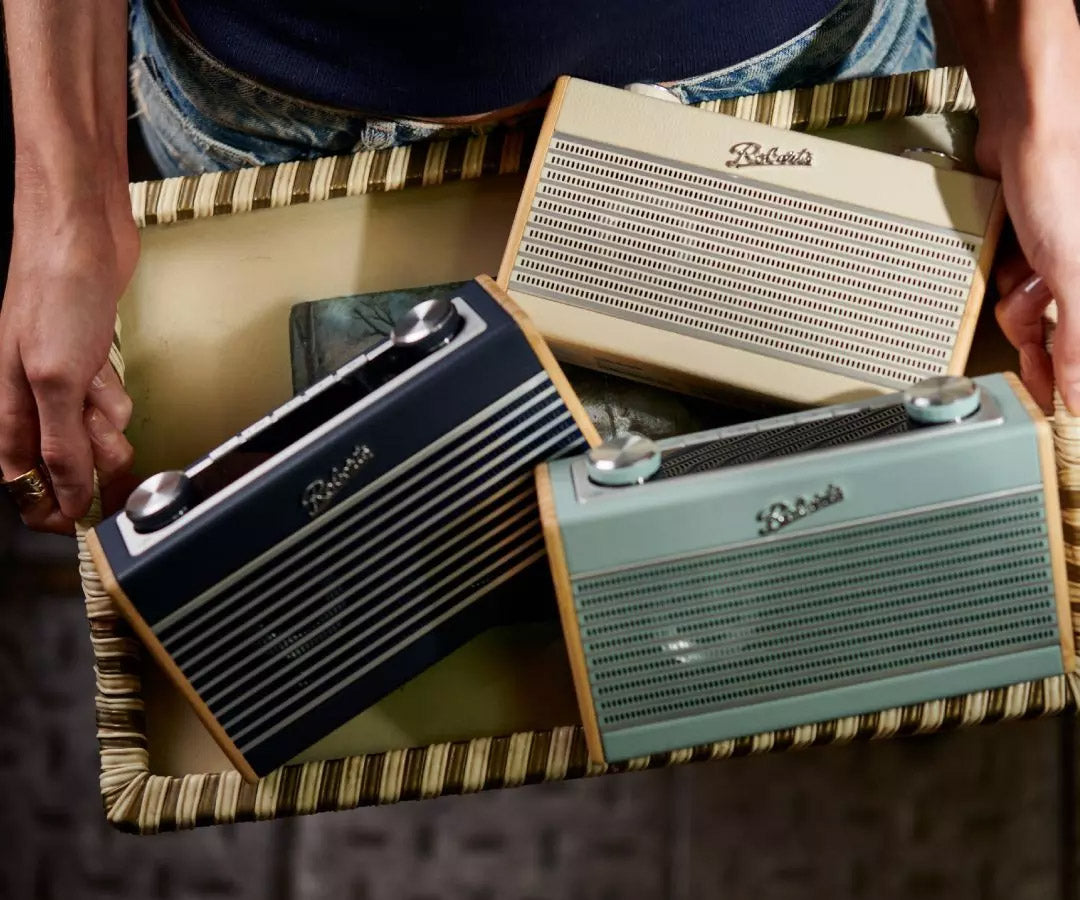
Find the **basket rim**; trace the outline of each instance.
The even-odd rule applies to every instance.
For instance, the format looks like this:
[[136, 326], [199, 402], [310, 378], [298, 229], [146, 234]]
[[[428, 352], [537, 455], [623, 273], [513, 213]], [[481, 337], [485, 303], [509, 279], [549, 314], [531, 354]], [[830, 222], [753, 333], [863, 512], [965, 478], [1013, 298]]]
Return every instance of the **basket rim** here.
[[[103, 588], [86, 546], [85, 533], [101, 516], [97, 501], [78, 529], [80, 569], [95, 660], [97, 731], [100, 750], [100, 783], [106, 819], [118, 829], [141, 834], [366, 806], [819, 745], [883, 738], [1062, 712], [1074, 703], [1078, 683], [1072, 675], [721, 742], [605, 766], [589, 763], [581, 725], [430, 745], [283, 767], [253, 785], [243, 782], [238, 772], [191, 773], [181, 776], [158, 775], [151, 771], [140, 674], [143, 649]], [[502, 126], [408, 146], [130, 184], [133, 218], [140, 227], [519, 172], [528, 164], [539, 122]], [[957, 66], [918, 72], [866, 78], [698, 104], [701, 108], [800, 132], [926, 114], [976, 111], [968, 73]], [[123, 372], [118, 325], [111, 360]], [[1072, 491], [1076, 503], [1067, 505], [1080, 510], [1080, 491]]]

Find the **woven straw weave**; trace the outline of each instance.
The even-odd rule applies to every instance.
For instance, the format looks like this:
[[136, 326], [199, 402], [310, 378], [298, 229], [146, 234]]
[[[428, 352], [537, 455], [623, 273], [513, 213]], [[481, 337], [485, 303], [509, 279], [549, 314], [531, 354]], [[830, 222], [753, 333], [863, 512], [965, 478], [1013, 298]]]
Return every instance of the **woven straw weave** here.
[[[162, 776], [151, 773], [140, 679], [143, 649], [112, 604], [85, 548], [84, 533], [101, 515], [97, 503], [78, 528], [80, 569], [95, 658], [97, 727], [101, 759], [101, 787], [107, 819], [122, 830], [147, 833], [350, 808], [804, 747], [927, 732], [981, 723], [1062, 712], [1072, 701], [1074, 676], [1056, 678], [914, 706], [753, 736], [603, 767], [589, 764], [581, 728], [570, 726], [285, 767], [251, 786], [235, 772]], [[140, 226], [514, 172], [527, 165], [537, 129], [514, 127], [408, 147], [131, 185], [133, 215]], [[904, 116], [974, 110], [974, 98], [965, 72], [949, 68], [884, 78], [868, 79], [703, 104], [703, 108], [785, 128], [805, 130]], [[1080, 624], [1080, 458], [1080, 438], [1068, 430], [1076, 423], [1058, 406], [1057, 446], [1075, 623]], [[118, 340], [111, 357], [122, 374]]]

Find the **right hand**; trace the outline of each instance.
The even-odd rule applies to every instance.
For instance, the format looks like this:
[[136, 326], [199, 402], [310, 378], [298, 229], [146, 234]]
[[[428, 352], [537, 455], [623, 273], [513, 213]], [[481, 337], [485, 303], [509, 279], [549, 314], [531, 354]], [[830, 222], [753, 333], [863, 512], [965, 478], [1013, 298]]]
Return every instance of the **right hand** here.
[[107, 360], [113, 334], [117, 302], [132, 275], [138, 255], [138, 234], [127, 205], [126, 189], [114, 203], [56, 194], [64, 192], [27, 190], [17, 181], [11, 261], [0, 316], [0, 473], [7, 481], [44, 462], [52, 482], [56, 502], [44, 501], [21, 512], [25, 522], [34, 529], [70, 533], [74, 520], [86, 514], [92, 498], [94, 468], [98, 472], [104, 500], [127, 484], [134, 451], [122, 433], [131, 416], [131, 402]]
[[[977, 148], [982, 169], [1001, 177], [1003, 192], [1020, 253], [1006, 257], [998, 267], [998, 282], [1002, 297], [994, 312], [1005, 336], [1019, 353], [1021, 378], [1044, 411], [1052, 414], [1055, 385], [1072, 415], [1080, 415], [1080, 233], [1077, 228], [1076, 200], [1080, 199], [1080, 125], [1057, 111], [1070, 108], [1068, 93], [1038, 99], [1044, 108], [1024, 122], [1011, 119], [1004, 125], [990, 117], [981, 127]], [[1043, 312], [1053, 298], [1057, 302], [1058, 326], [1052, 360], [1044, 348]], [[1073, 83], [1063, 74], [1063, 84]]]

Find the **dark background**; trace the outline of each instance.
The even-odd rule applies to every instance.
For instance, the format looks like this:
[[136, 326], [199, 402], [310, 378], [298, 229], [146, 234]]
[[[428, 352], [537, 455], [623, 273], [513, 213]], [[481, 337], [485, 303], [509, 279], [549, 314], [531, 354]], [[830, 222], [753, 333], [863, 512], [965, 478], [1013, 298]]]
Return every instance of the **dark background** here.
[[[114, 833], [104, 823], [98, 790], [93, 714], [93, 664], [70, 540], [31, 535], [20, 529], [9, 506], [0, 499], [0, 900], [184, 900], [198, 898], [416, 900], [445, 897], [466, 900], [630, 900], [634, 898], [808, 898], [1074, 900], [1079, 897], [1076, 831], [1076, 724], [1072, 717], [1004, 725], [875, 744], [852, 745], [352, 812], [143, 838]], [[0, 194], [0, 277], [10, 240], [11, 140], [7, 84], [0, 82]], [[136, 152], [133, 169], [146, 178], [149, 164]]]

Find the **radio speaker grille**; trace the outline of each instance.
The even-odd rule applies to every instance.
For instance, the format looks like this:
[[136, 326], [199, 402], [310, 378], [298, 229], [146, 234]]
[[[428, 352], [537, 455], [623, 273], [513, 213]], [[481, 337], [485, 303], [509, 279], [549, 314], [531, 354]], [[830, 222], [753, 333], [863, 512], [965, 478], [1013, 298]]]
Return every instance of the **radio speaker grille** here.
[[509, 284], [521, 292], [605, 312], [611, 315], [890, 386], [897, 386], [946, 371], [971, 285], [982, 239], [872, 212], [826, 204], [811, 196], [774, 188], [734, 174], [704, 170], [598, 143], [556, 134], [550, 143]]
[[954, 664], [1057, 642], [1055, 604], [1042, 494], [1037, 491], [799, 536], [781, 537], [712, 554], [574, 580], [574, 596], [598, 722], [602, 731], [673, 719]]
[[858, 410], [839, 416], [813, 419], [788, 426], [751, 432], [694, 444], [665, 453], [660, 468], [652, 480], [677, 477], [832, 447], [903, 433], [912, 430], [913, 424], [902, 404]]
[[582, 451], [586, 441], [546, 373], [542, 373], [315, 521], [303, 540], [275, 548], [229, 581], [153, 626], [162, 643], [242, 753], [249, 751], [322, 704], [489, 592], [512, 572], [543, 557], [543, 546], [531, 473], [537, 462]]

